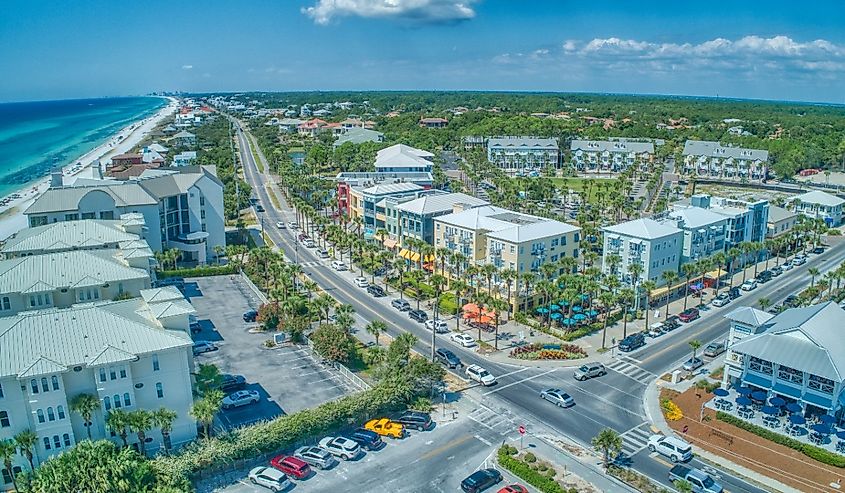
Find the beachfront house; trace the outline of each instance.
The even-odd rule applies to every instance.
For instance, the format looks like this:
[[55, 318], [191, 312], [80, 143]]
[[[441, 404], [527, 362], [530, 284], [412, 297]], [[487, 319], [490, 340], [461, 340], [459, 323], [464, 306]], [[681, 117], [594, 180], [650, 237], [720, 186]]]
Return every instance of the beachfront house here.
[[187, 131], [183, 130], [175, 134], [172, 139], [177, 145], [185, 147], [192, 147], [196, 145], [196, 135]]
[[842, 224], [843, 214], [843, 204], [845, 204], [845, 200], [837, 196], [818, 190], [814, 190], [791, 198], [790, 202], [794, 211], [810, 218], [823, 220], [830, 227], [835, 227]]

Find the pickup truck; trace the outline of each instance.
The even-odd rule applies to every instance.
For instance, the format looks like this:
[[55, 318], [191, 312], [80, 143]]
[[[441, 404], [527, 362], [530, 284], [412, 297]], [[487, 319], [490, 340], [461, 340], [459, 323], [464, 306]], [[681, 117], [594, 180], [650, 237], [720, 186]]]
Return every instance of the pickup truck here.
[[365, 429], [372, 431], [382, 436], [387, 436], [399, 439], [405, 436], [404, 426], [402, 424], [392, 421], [387, 418], [382, 418], [378, 419], [374, 419], [367, 422], [364, 426]]
[[714, 481], [707, 473], [697, 469], [681, 465], [676, 465], [670, 470], [668, 475], [670, 482], [674, 483], [675, 481], [682, 480], [687, 481], [692, 487], [691, 491], [694, 493], [723, 493], [724, 490], [722, 486]]

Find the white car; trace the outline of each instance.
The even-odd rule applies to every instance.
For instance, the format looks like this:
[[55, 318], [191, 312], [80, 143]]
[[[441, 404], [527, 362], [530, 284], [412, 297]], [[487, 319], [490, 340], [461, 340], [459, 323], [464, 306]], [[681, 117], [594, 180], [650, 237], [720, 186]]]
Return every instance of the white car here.
[[667, 457], [673, 462], [689, 461], [692, 457], [692, 445], [682, 439], [672, 436], [666, 436], [659, 434], [655, 434], [650, 437], [648, 441], [648, 447], [651, 452], [657, 452]]
[[360, 288], [365, 288], [369, 287], [369, 283], [367, 279], [363, 277], [356, 277], [354, 280], [355, 285], [359, 287]]
[[336, 260], [331, 263], [332, 268], [337, 271], [344, 271], [348, 270], [348, 269], [347, 265], [342, 261], [338, 261]]
[[363, 452], [359, 444], [352, 440], [345, 437], [326, 437], [319, 442], [319, 446], [323, 448], [333, 455], [347, 461], [354, 460], [362, 456]]
[[463, 333], [453, 333], [450, 337], [451, 340], [459, 344], [463, 347], [473, 347], [477, 345], [476, 341], [470, 335]]
[[741, 284], [740, 289], [744, 291], [751, 291], [757, 288], [757, 283], [754, 279], [750, 279], [748, 280], [747, 280]]
[[259, 466], [251, 470], [248, 475], [249, 479], [253, 484], [262, 486], [269, 489], [274, 492], [282, 491], [288, 488], [291, 484], [286, 475], [282, 472], [274, 468]]
[[806, 261], [807, 260], [805, 256], [797, 255], [792, 259], [792, 264], [795, 266], [803, 265]]
[[481, 384], [487, 386], [495, 384], [496, 380], [487, 370], [482, 367], [478, 365], [470, 365], [466, 368], [465, 372], [468, 378]]
[[781, 263], [781, 267], [784, 271], [788, 271], [792, 269], [795, 265], [791, 262], [786, 262], [782, 264]]
[[292, 229], [298, 229], [298, 226], [296, 222], [289, 222], [288, 225], [289, 228]]
[[427, 330], [432, 330], [438, 333], [448, 333], [449, 329], [447, 323], [443, 320], [437, 319], [439, 320], [430, 319], [425, 322], [425, 326]]
[[317, 245], [315, 243], [312, 239], [308, 238], [310, 239], [305, 239], [304, 244], [306, 248], [313, 248]]
[[693, 371], [703, 366], [705, 362], [697, 357], [694, 359], [691, 358], [684, 362], [682, 366], [684, 370], [689, 371]]
[[280, 221], [279, 221], [276, 223], [276, 227], [279, 229], [286, 229], [286, 226], [284, 222]]
[[727, 305], [731, 301], [728, 293], [721, 293], [712, 300], [712, 305], [716, 307], [721, 307]]
[[260, 394], [254, 390], [241, 390], [228, 395], [222, 401], [222, 409], [230, 409], [256, 403], [260, 400]]

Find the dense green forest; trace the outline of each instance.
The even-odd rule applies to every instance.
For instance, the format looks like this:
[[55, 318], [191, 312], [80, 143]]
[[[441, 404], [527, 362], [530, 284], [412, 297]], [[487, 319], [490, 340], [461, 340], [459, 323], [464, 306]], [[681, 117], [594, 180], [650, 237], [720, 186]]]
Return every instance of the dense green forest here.
[[[217, 117], [194, 129], [199, 146], [196, 164], [201, 165], [215, 165], [218, 178], [224, 183], [224, 207], [226, 219], [234, 219], [238, 217], [238, 210], [248, 207], [251, 188], [244, 180], [235, 176], [235, 168], [232, 137], [230, 131], [230, 123], [226, 118]], [[235, 185], [238, 180], [238, 190], [240, 197], [239, 204], [236, 203], [235, 192]]]

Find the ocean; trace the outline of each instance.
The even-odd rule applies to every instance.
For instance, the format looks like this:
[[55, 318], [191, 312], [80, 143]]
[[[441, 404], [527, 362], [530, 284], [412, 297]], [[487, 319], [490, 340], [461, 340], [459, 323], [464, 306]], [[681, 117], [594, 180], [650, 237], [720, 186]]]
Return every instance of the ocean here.
[[80, 157], [109, 139], [114, 134], [134, 121], [148, 117], [166, 105], [166, 99], [154, 97], [124, 97], [111, 98], [8, 103], [0, 104], [0, 197], [22, 188], [47, 176], [54, 163], [63, 166], [70, 164]]

